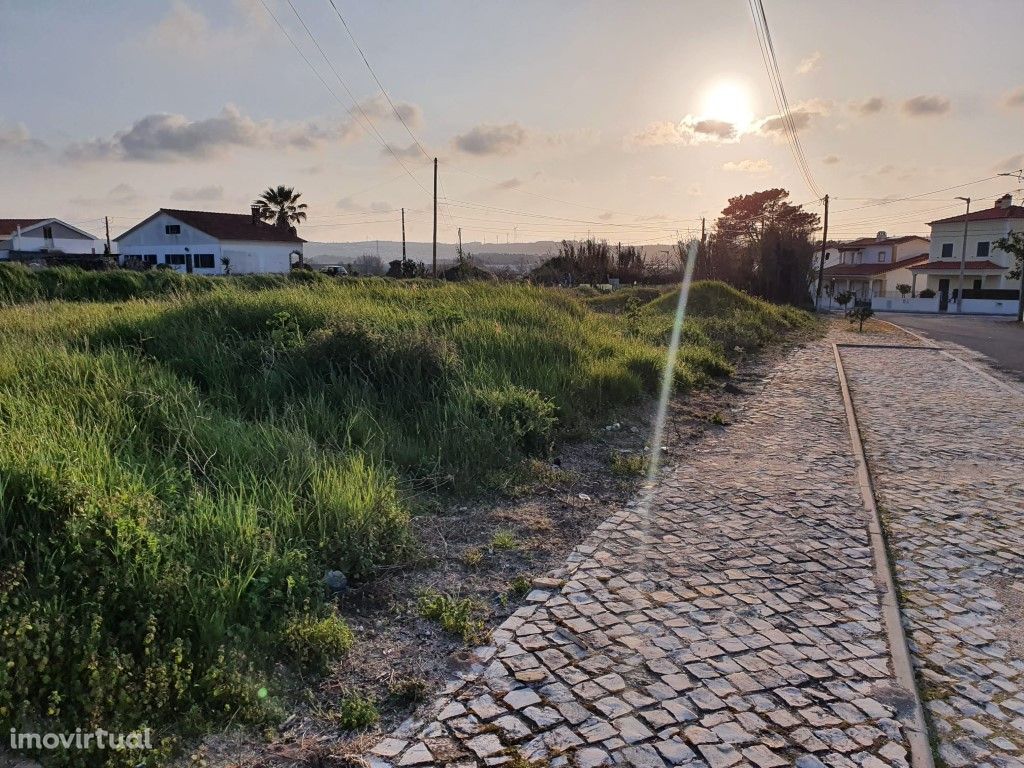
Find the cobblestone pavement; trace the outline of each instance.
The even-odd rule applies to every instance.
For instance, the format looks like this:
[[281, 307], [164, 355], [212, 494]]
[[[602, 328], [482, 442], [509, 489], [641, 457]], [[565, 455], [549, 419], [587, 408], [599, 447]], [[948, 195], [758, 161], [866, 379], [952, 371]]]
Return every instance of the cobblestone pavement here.
[[852, 768], [908, 765], [902, 722], [910, 697], [893, 681], [869, 543], [830, 346], [820, 341], [791, 354], [762, 392], [751, 397], [733, 425], [702, 442], [692, 460], [665, 474], [646, 514], [639, 504], [609, 518], [571, 555], [565, 568], [528, 595], [527, 603], [493, 633], [493, 646], [477, 650], [478, 663], [444, 691], [440, 698], [375, 746], [370, 762], [375, 766], [452, 765], [642, 766]]
[[923, 684], [923, 697], [940, 740], [939, 755], [948, 766], [1024, 767], [1024, 505], [1024, 387], [1010, 385], [1018, 394], [1005, 391], [939, 352], [847, 349], [842, 352], [879, 504], [888, 529], [903, 599], [905, 625]]

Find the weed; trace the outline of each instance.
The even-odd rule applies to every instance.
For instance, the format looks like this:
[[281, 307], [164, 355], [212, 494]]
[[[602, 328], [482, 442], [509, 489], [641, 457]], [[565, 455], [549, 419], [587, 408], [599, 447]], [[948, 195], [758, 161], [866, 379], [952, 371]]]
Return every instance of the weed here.
[[708, 419], [710, 423], [717, 425], [724, 425], [728, 423], [721, 411], [717, 410], [712, 414], [710, 415]]
[[324, 667], [332, 660], [346, 653], [354, 644], [354, 637], [346, 622], [338, 616], [332, 614], [321, 619], [305, 616], [295, 619], [286, 627], [284, 635], [290, 650], [304, 664]]
[[524, 575], [520, 575], [513, 578], [509, 585], [507, 592], [513, 599], [520, 599], [529, 593], [532, 588], [532, 580]]
[[475, 569], [480, 566], [484, 558], [484, 553], [482, 549], [478, 547], [472, 547], [465, 550], [462, 555], [462, 562], [466, 567]]
[[475, 642], [483, 632], [482, 607], [478, 602], [470, 598], [461, 598], [429, 590], [420, 597], [419, 612], [422, 617], [437, 622], [445, 631], [459, 636], [467, 643]]
[[424, 679], [416, 677], [406, 677], [396, 681], [389, 686], [389, 694], [392, 700], [399, 706], [409, 706], [421, 703], [425, 700], [428, 690], [428, 684]]
[[621, 477], [630, 477], [643, 476], [647, 468], [647, 458], [640, 454], [628, 454], [617, 452], [613, 452], [611, 456], [611, 462], [610, 466], [612, 473]]
[[355, 691], [346, 695], [341, 699], [337, 710], [332, 717], [343, 730], [362, 730], [374, 725], [379, 721], [379, 713], [375, 703], [372, 698], [360, 694]]
[[509, 551], [517, 549], [520, 545], [520, 541], [512, 530], [505, 529], [499, 529], [492, 534], [491, 543], [492, 550]]

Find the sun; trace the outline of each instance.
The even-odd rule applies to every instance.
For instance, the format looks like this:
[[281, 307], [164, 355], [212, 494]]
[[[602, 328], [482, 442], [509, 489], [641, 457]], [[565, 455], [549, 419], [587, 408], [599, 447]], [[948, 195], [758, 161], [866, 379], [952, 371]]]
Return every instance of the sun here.
[[748, 127], [753, 119], [753, 112], [750, 93], [746, 86], [736, 80], [721, 80], [708, 87], [704, 94], [701, 106], [701, 116], [706, 119], [720, 120], [731, 123], [740, 131]]

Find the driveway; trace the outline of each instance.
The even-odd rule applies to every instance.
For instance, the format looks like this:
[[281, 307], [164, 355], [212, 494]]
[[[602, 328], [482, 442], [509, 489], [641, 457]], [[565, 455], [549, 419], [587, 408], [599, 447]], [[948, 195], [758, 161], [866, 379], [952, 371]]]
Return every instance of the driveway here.
[[943, 315], [911, 315], [899, 313], [878, 313], [878, 317], [937, 341], [957, 344], [984, 355], [998, 368], [1024, 381], [1024, 327], [1007, 318]]

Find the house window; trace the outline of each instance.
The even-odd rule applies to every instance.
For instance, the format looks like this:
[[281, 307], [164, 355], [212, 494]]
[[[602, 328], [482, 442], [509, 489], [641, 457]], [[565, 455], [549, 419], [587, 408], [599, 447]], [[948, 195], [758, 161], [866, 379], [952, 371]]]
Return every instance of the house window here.
[[975, 279], [973, 282], [973, 290], [974, 290], [978, 291], [982, 289], [982, 280], [980, 279]]
[[180, 224], [169, 224], [165, 226], [165, 235], [180, 235]]
[[53, 232], [52, 227], [48, 226], [43, 227], [43, 238], [47, 240], [53, 240]]
[[986, 241], [987, 242], [978, 242], [977, 247], [977, 259], [987, 259], [989, 255], [990, 243]]
[[953, 254], [953, 243], [942, 243], [941, 258], [952, 258]]
[[886, 251], [878, 251], [878, 263], [886, 263], [888, 259]]
[[158, 263], [157, 254], [146, 254], [140, 257], [145, 264], [151, 265], [155, 265]]
[[167, 254], [165, 257], [165, 263], [168, 265], [180, 266], [185, 265], [185, 254]]
[[214, 254], [201, 254], [194, 254], [194, 266], [197, 268], [210, 269], [214, 268], [215, 261]]

